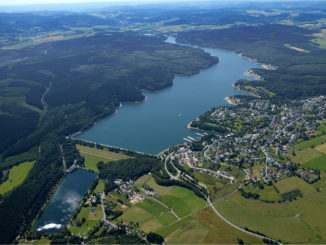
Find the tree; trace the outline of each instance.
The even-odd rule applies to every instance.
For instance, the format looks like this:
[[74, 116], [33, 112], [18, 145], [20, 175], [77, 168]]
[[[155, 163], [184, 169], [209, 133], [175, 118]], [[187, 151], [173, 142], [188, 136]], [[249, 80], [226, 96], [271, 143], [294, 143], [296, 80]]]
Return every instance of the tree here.
[[164, 242], [164, 238], [158, 234], [151, 232], [147, 235], [147, 238], [148, 242], [156, 244], [162, 244]]

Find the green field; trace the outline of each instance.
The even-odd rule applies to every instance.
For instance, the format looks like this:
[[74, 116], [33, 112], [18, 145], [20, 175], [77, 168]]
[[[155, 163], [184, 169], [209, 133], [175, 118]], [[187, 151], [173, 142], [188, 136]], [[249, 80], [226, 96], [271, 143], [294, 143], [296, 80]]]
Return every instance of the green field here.
[[243, 186], [243, 190], [247, 192], [255, 193], [259, 194], [259, 198], [260, 200], [275, 201], [280, 201], [281, 199], [281, 197], [279, 193], [277, 193], [273, 186], [264, 185], [264, 189], [260, 189], [259, 187], [254, 187], [253, 185], [249, 185], [244, 187]]
[[[82, 207], [81, 210], [77, 216], [76, 220], [81, 220], [82, 218], [86, 218], [86, 222], [79, 227], [77, 226], [69, 226], [68, 228], [72, 233], [83, 236], [87, 235], [99, 222], [102, 218], [103, 217], [103, 213], [101, 208], [99, 204], [97, 207]], [[96, 209], [93, 211], [91, 210]]]
[[322, 171], [326, 171], [326, 155], [323, 155], [319, 157], [307, 162], [305, 164], [301, 165], [306, 168], [317, 169]]
[[321, 193], [315, 193], [313, 194], [289, 203], [275, 204], [265, 203], [256, 200], [243, 198], [240, 193], [236, 193], [224, 200], [219, 201], [215, 205], [222, 215], [233, 223], [234, 223], [242, 227], [247, 227], [252, 230], [261, 232], [270, 237], [275, 239], [279, 239], [283, 242], [296, 243], [325, 243], [326, 239], [326, 224], [324, 221], [326, 218], [326, 212], [323, 211], [323, 206], [326, 205], [326, 196]]
[[94, 193], [99, 193], [104, 191], [104, 183], [102, 179], [100, 179], [99, 182], [94, 191]]
[[[296, 150], [296, 154], [297, 155], [293, 156], [290, 155], [290, 157], [294, 162], [301, 163], [302, 167], [321, 170], [321, 171], [325, 171], [326, 169], [326, 135], [321, 135], [323, 136], [316, 137], [312, 139], [298, 143], [298, 144], [294, 145], [294, 149]], [[318, 130], [323, 132], [326, 126], [324, 121], [318, 128]]]
[[245, 243], [256, 244], [260, 244], [263, 242], [261, 240], [252, 236], [242, 232], [232, 227], [219, 218], [213, 211], [211, 208], [207, 207], [184, 219], [176, 223], [157, 231], [157, 233], [165, 237], [167, 244], [238, 244], [237, 238], [242, 239]]
[[220, 180], [215, 177], [212, 176], [207, 174], [201, 173], [198, 171], [194, 171], [194, 174], [197, 180], [202, 183], [205, 184], [209, 192], [210, 196], [212, 200], [215, 200], [217, 193], [231, 181], [225, 179]]
[[316, 137], [306, 141], [301, 142], [295, 145], [294, 146], [296, 150], [300, 149], [302, 150], [313, 146], [317, 146], [326, 142], [326, 135], [324, 135], [322, 136]]
[[171, 214], [167, 208], [155, 201], [150, 199], [146, 199], [145, 201], [141, 202], [130, 208], [119, 218], [130, 223], [132, 220], [135, 224], [137, 221], [140, 225], [141, 230], [148, 232], [158, 229], [158, 228], [174, 222], [177, 220], [176, 217]]
[[172, 186], [168, 187], [162, 186], [157, 184], [154, 179], [151, 175], [144, 175], [136, 181], [138, 185], [139, 184], [141, 186], [145, 184], [149, 186], [157, 193], [161, 196], [167, 195], [177, 186]]
[[303, 194], [306, 194], [317, 190], [311, 185], [306, 182], [300, 178], [298, 177], [290, 177], [281, 180], [276, 183], [275, 185], [280, 192], [282, 194], [291, 191], [295, 189], [299, 189]]
[[326, 172], [322, 172], [320, 175], [320, 180], [319, 180], [312, 184], [315, 188], [319, 188], [326, 187]]
[[50, 240], [46, 238], [42, 238], [39, 240], [34, 240], [25, 242], [21, 242], [21, 241], [17, 244], [27, 244], [42, 245], [46, 245], [51, 243], [51, 240]]
[[131, 158], [121, 153], [117, 153], [109, 151], [106, 149], [99, 149], [91, 147], [89, 147], [81, 145], [76, 145], [76, 146], [80, 153], [85, 159], [85, 168], [95, 171], [98, 171], [97, 167], [97, 163], [101, 161], [106, 162], [114, 161], [124, 159]]
[[35, 163], [35, 161], [28, 161], [30, 162], [25, 162], [11, 168], [9, 172], [9, 176], [7, 180], [3, 183], [0, 186], [0, 194], [2, 194], [6, 193], [10, 191], [21, 184], [24, 181], [28, 174], [30, 170], [31, 170]]
[[291, 156], [291, 159], [295, 162], [302, 164], [312, 160], [313, 159], [322, 156], [322, 154], [318, 151], [309, 147], [303, 150], [299, 151], [297, 151], [295, 156]]
[[98, 171], [97, 164], [97, 163], [101, 161], [105, 162], [108, 160], [106, 159], [98, 156], [90, 155], [87, 153], [80, 152], [81, 156], [85, 158], [85, 163], [84, 161], [85, 167], [85, 168], [90, 170], [97, 171]]

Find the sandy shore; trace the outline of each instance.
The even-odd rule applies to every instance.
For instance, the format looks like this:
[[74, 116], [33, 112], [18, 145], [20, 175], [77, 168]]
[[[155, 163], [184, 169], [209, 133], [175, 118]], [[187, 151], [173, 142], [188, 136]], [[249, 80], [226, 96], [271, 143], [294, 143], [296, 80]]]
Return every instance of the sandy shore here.
[[235, 101], [228, 96], [228, 97], [223, 98], [228, 102], [228, 103], [232, 105], [236, 105]]

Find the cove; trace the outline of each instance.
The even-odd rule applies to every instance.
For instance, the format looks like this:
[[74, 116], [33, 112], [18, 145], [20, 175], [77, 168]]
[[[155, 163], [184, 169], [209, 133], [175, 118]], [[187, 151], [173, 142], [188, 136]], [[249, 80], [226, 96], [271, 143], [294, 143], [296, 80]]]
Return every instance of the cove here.
[[[117, 113], [96, 122], [94, 126], [78, 135], [76, 138], [95, 142], [139, 151], [147, 153], [156, 154], [170, 146], [185, 142], [184, 137], [198, 137], [195, 130], [188, 129], [187, 124], [195, 118], [212, 107], [229, 104], [223, 98], [242, 93], [232, 87], [233, 83], [242, 78], [249, 79], [244, 74], [248, 69], [261, 67], [260, 65], [229, 51], [218, 49], [206, 48], [201, 48], [206, 52], [219, 58], [219, 63], [192, 76], [175, 76], [172, 87], [167, 88], [157, 92], [143, 92], [147, 99], [140, 103], [123, 103], [122, 107], [118, 109]], [[172, 37], [168, 37], [167, 42], [175, 44], [175, 39]], [[186, 45], [191, 47], [200, 48], [192, 45]]]
[[74, 210], [75, 210], [97, 175], [96, 173], [92, 172], [82, 169], [77, 169], [68, 175], [60, 185], [56, 191], [50, 202], [47, 206], [44, 212], [41, 217], [34, 226], [34, 230], [39, 231], [56, 232], [61, 230], [66, 224]]

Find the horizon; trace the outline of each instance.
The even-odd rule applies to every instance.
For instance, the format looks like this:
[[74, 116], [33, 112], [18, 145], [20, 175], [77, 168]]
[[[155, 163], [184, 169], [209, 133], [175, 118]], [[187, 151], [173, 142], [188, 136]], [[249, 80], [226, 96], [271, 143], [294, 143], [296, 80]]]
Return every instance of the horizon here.
[[326, 0], [309, 0], [311, 1], [303, 0], [233, 0], [229, 1], [225, 0], [195, 0], [191, 1], [183, 0], [130, 0], [98, 0], [94, 1], [88, 0], [13, 0], [9, 2], [0, 1], [0, 6], [16, 6], [39, 5], [46, 5], [79, 4], [96, 4], [101, 3], [112, 4], [110, 3], [117, 4], [142, 4], [146, 3], [150, 4], [163, 3], [187, 3], [191, 2], [196, 3], [194, 2], [216, 3], [236, 3], [255, 2], [257, 3], [262, 2], [322, 2]]

